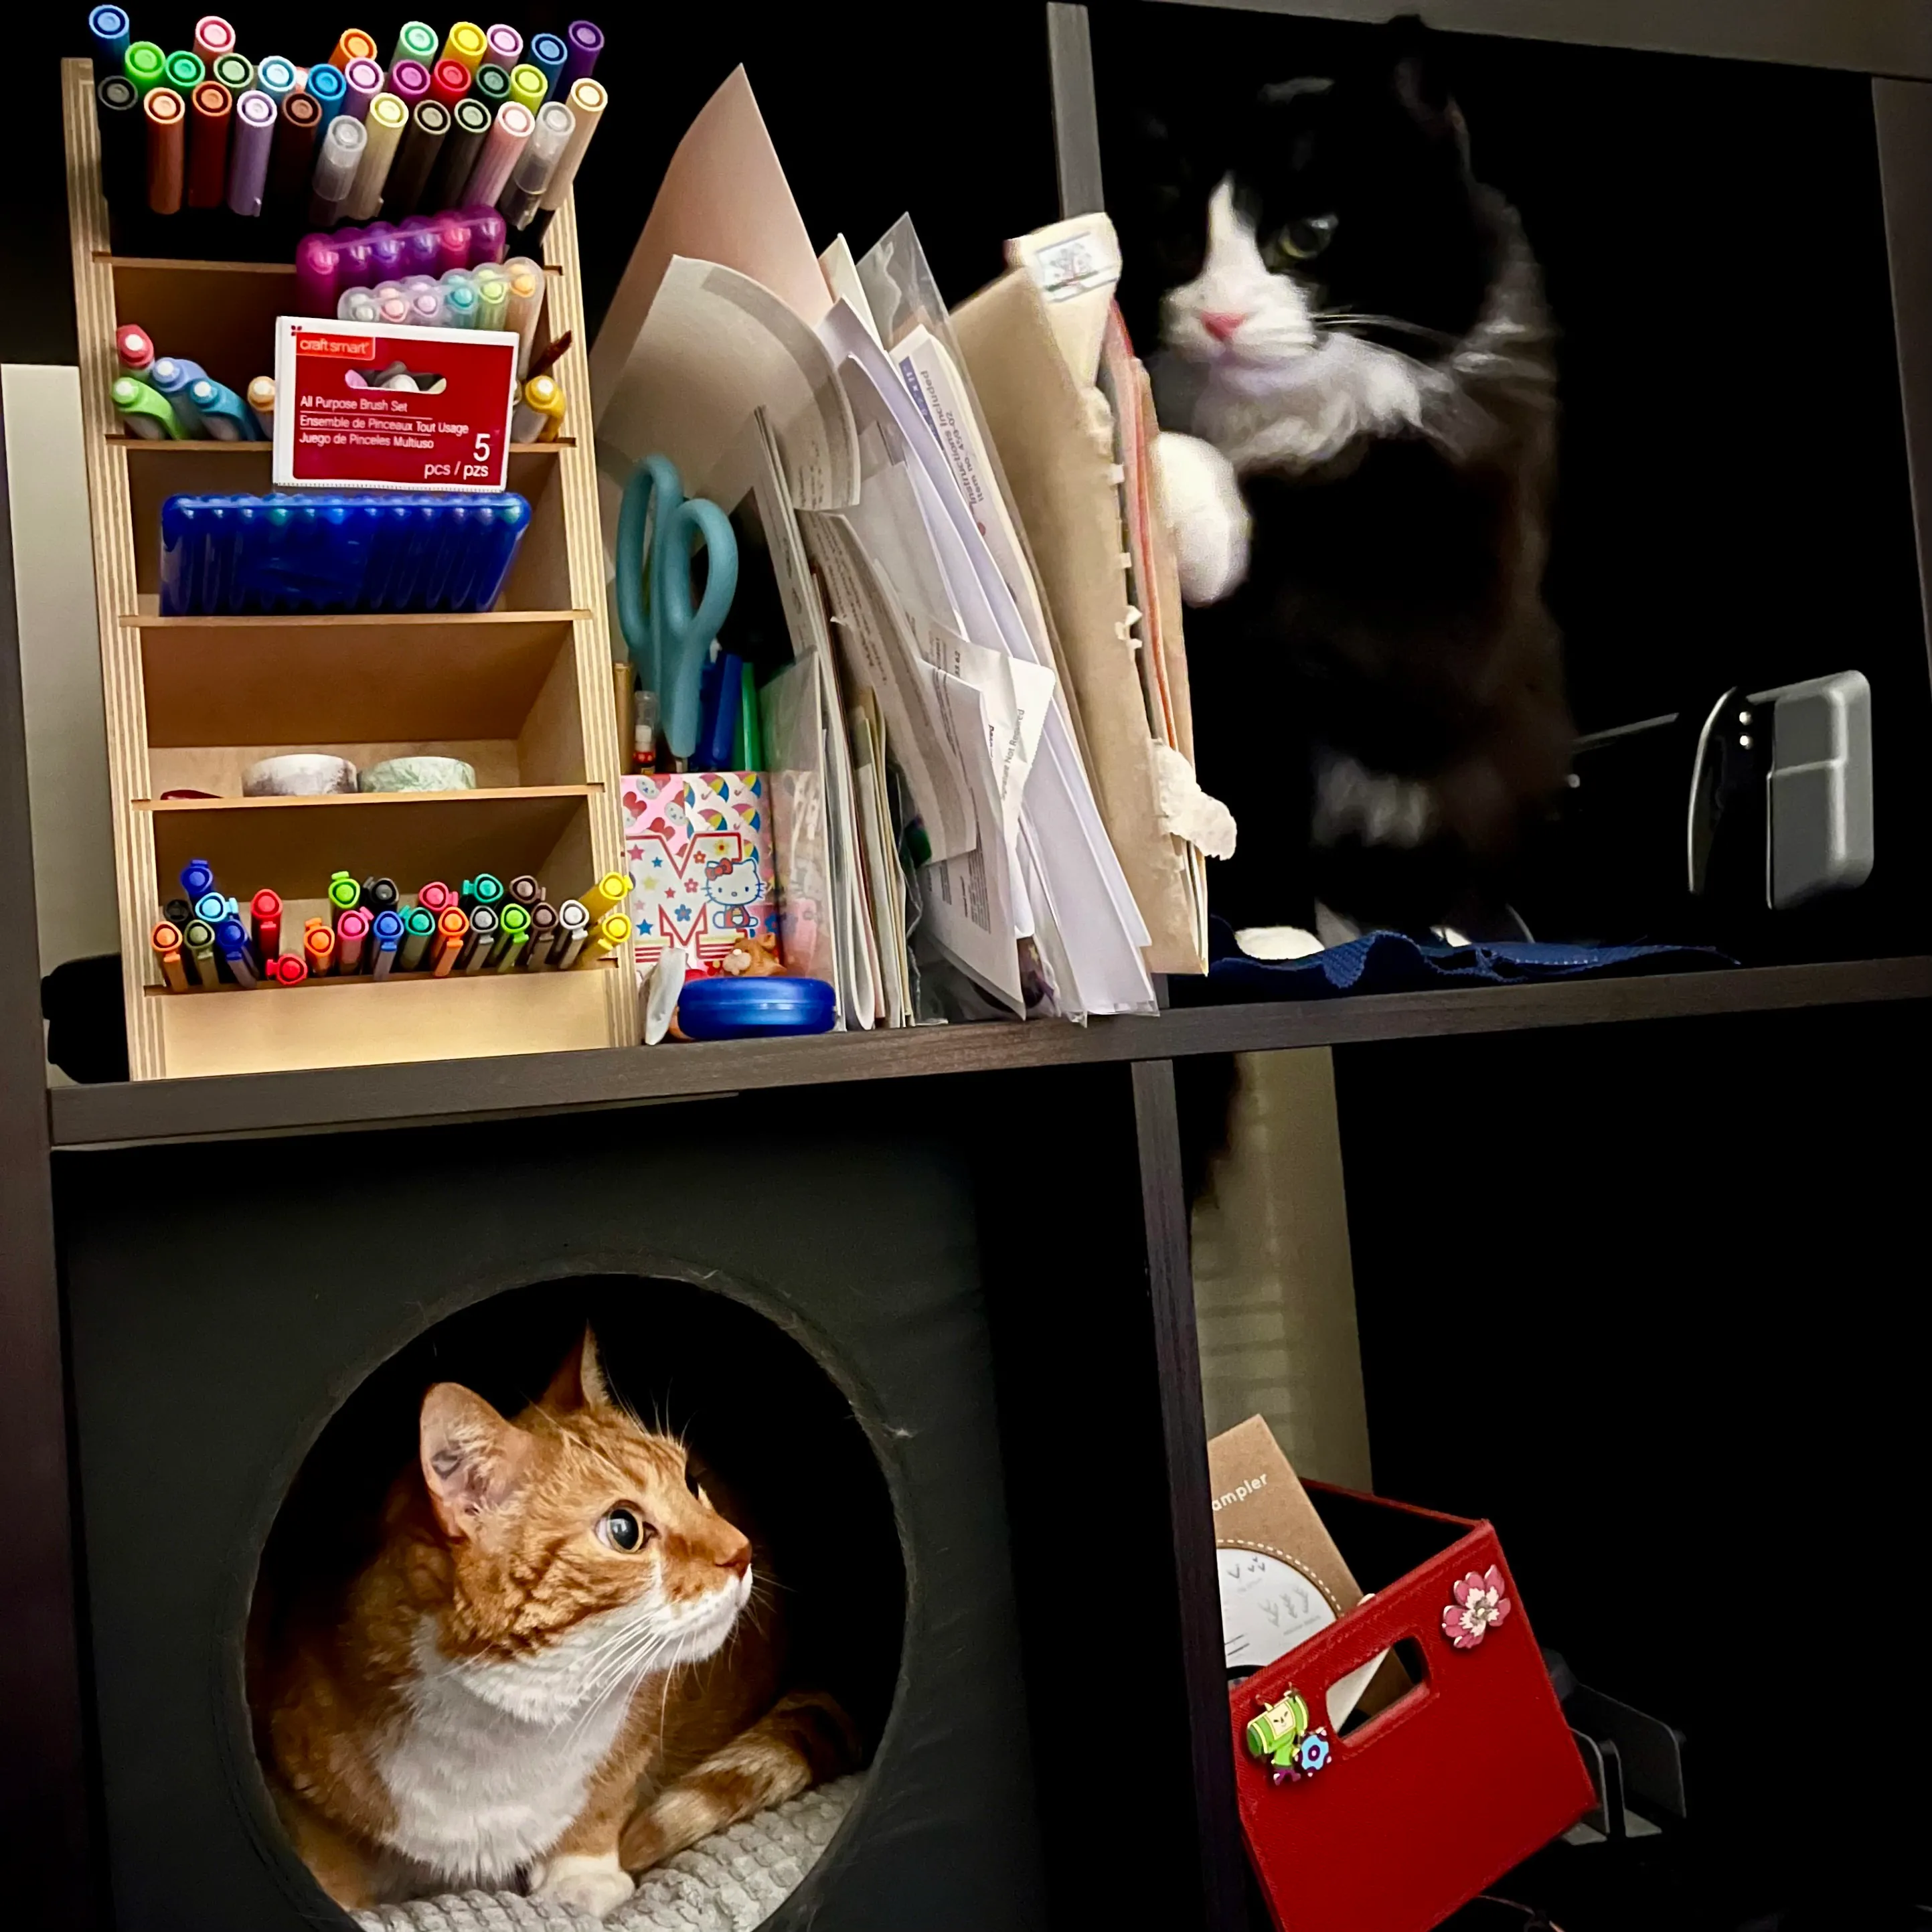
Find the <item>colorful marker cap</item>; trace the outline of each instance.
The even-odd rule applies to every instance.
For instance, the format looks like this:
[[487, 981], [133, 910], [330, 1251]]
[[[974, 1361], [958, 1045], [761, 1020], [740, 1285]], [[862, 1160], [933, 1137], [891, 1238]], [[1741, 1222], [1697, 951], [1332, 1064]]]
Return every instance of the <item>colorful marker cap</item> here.
[[294, 64], [283, 56], [272, 56], [264, 58], [257, 66], [255, 78], [256, 88], [277, 102], [296, 89], [297, 75]]
[[526, 935], [530, 928], [530, 917], [527, 908], [513, 902], [505, 904], [501, 910], [500, 916], [500, 929], [506, 934]]
[[568, 50], [565, 74], [566, 80], [572, 81], [591, 73], [604, 47], [604, 38], [601, 30], [592, 22], [584, 20], [571, 23], [565, 36]]
[[156, 353], [153, 340], [140, 326], [130, 323], [118, 327], [116, 334], [116, 359], [120, 367], [130, 374], [140, 375], [153, 364]]
[[351, 61], [359, 58], [376, 60], [378, 45], [372, 36], [363, 30], [351, 28], [344, 30], [330, 58], [331, 64], [345, 69]]
[[430, 68], [420, 62], [406, 58], [394, 64], [388, 75], [388, 88], [396, 97], [412, 106], [429, 95], [431, 85]]
[[322, 108], [324, 124], [342, 109], [346, 98], [347, 81], [342, 69], [326, 62], [309, 68], [304, 82], [304, 92]]
[[438, 56], [438, 41], [435, 30], [426, 23], [418, 21], [406, 22], [400, 32], [392, 56], [392, 65], [405, 58], [414, 59], [433, 69]]
[[118, 5], [104, 4], [95, 7], [89, 14], [88, 26], [98, 58], [105, 64], [119, 64], [124, 59], [130, 40], [130, 22], [127, 13]]
[[236, 32], [232, 25], [220, 16], [204, 16], [196, 23], [194, 33], [194, 49], [206, 65], [211, 65], [221, 56], [233, 50], [236, 45]]
[[484, 65], [478, 68], [472, 81], [471, 97], [494, 109], [511, 97], [512, 82], [511, 75], [501, 67]]
[[281, 954], [267, 963], [266, 970], [271, 977], [281, 984], [292, 985], [303, 982], [309, 976], [308, 963], [300, 954], [291, 952]]
[[411, 937], [426, 937], [434, 934], [436, 926], [436, 915], [418, 905], [404, 915], [405, 929]]
[[229, 89], [232, 95], [238, 95], [252, 88], [254, 81], [254, 64], [236, 52], [227, 52], [218, 56], [212, 67], [212, 78]]
[[481, 28], [470, 22], [459, 22], [452, 26], [442, 50], [442, 58], [458, 60], [472, 76], [484, 58], [488, 49], [487, 38]]
[[514, 68], [522, 58], [523, 37], [515, 28], [505, 24], [496, 24], [488, 29], [486, 61], [508, 70]]
[[533, 36], [528, 45], [527, 59], [544, 73], [551, 94], [556, 94], [563, 71], [568, 59], [568, 50], [561, 37], [545, 32]]
[[124, 56], [123, 66], [125, 76], [143, 95], [164, 82], [166, 57], [162, 49], [152, 42], [143, 41], [130, 44]]
[[532, 64], [522, 64], [512, 69], [509, 76], [511, 96], [535, 113], [545, 103], [549, 89], [548, 79], [540, 69]]
[[183, 892], [193, 902], [213, 889], [214, 875], [210, 862], [202, 859], [190, 859], [182, 870], [179, 878]]
[[338, 872], [332, 874], [328, 888], [328, 896], [332, 904], [340, 910], [348, 910], [358, 907], [361, 898], [361, 886], [347, 872]]
[[182, 51], [168, 56], [164, 67], [166, 83], [184, 96], [190, 96], [206, 76], [206, 66], [200, 56], [191, 52]]
[[454, 106], [468, 95], [470, 83], [470, 72], [459, 62], [448, 58], [439, 61], [432, 70], [431, 97], [446, 106]]

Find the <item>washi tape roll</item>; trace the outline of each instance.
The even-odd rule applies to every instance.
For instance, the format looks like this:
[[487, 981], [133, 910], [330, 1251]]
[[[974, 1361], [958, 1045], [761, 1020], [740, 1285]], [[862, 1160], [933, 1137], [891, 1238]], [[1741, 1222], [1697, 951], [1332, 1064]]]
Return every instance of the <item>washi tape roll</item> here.
[[362, 771], [358, 787], [363, 793], [428, 792], [464, 790], [476, 788], [474, 768], [463, 760], [436, 756], [409, 756], [387, 760]]
[[355, 794], [358, 787], [358, 769], [352, 762], [332, 754], [305, 752], [274, 755], [250, 765], [242, 776], [244, 796], [304, 796]]

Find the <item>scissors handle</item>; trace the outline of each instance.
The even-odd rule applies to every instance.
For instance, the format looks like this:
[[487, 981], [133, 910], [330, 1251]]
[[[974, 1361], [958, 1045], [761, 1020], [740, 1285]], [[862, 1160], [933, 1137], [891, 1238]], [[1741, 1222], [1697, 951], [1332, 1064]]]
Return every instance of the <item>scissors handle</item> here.
[[616, 539], [615, 586], [619, 622], [641, 688], [662, 693], [663, 684], [658, 638], [652, 619], [653, 598], [647, 600], [646, 588], [646, 542], [655, 500], [661, 520], [683, 500], [682, 484], [676, 468], [665, 456], [652, 455], [638, 463], [627, 482], [621, 502]]
[[[666, 680], [660, 698], [667, 742], [674, 756], [688, 759], [695, 749], [700, 718], [700, 686], [706, 655], [731, 605], [737, 579], [738, 558], [735, 536], [724, 511], [702, 498], [686, 500], [667, 518], [661, 517], [652, 559], [654, 610], [661, 638], [661, 662]], [[694, 612], [690, 598], [694, 543], [701, 541], [706, 553], [706, 586]]]

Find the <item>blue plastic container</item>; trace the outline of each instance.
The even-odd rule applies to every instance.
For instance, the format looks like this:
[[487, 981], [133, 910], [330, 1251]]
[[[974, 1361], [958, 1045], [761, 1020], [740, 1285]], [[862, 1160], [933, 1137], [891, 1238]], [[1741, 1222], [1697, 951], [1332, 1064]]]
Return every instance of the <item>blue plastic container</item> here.
[[682, 1031], [692, 1040], [716, 1040], [791, 1034], [807, 1034], [830, 1031], [836, 1021], [836, 1000], [833, 986], [820, 980], [774, 976], [755, 977], [718, 976], [688, 981], [680, 994], [677, 1022]]

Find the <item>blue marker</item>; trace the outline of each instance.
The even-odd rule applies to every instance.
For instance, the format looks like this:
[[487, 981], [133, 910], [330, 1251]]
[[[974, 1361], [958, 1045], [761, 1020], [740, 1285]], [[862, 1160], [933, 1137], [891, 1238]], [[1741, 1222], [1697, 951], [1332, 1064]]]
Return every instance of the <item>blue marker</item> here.
[[103, 72], [121, 73], [130, 39], [129, 16], [120, 6], [103, 4], [93, 8], [88, 20], [95, 50], [98, 74]]
[[273, 99], [279, 110], [280, 102], [295, 90], [297, 76], [294, 64], [284, 57], [271, 55], [260, 62], [256, 70], [256, 88]]
[[371, 934], [375, 950], [371, 970], [375, 977], [386, 976], [397, 962], [398, 953], [406, 928], [404, 916], [394, 910], [386, 910], [375, 915]]
[[237, 984], [253, 988], [260, 984], [246, 928], [237, 916], [222, 920], [215, 927], [216, 944], [224, 961], [233, 974]]
[[547, 86], [546, 100], [558, 97], [560, 77], [568, 57], [568, 49], [561, 37], [544, 32], [532, 37], [526, 50], [526, 60], [543, 74]]
[[191, 859], [182, 869], [179, 875], [182, 892], [192, 903], [213, 889], [215, 875], [209, 862], [202, 859]]
[[317, 138], [345, 105], [348, 85], [344, 70], [327, 62], [309, 68], [304, 84], [304, 91], [316, 102], [322, 112], [317, 125]]
[[221, 921], [230, 916], [231, 902], [218, 891], [212, 889], [196, 896], [194, 902], [194, 915], [213, 926], [218, 926]]
[[200, 416], [187, 392], [193, 382], [205, 377], [206, 371], [195, 362], [184, 358], [160, 357], [152, 364], [148, 378], [151, 386], [169, 400], [188, 439], [199, 439], [206, 434]]
[[212, 379], [203, 376], [190, 382], [186, 392], [190, 404], [200, 418], [207, 437], [229, 442], [258, 440], [254, 418], [244, 402], [230, 389]]

